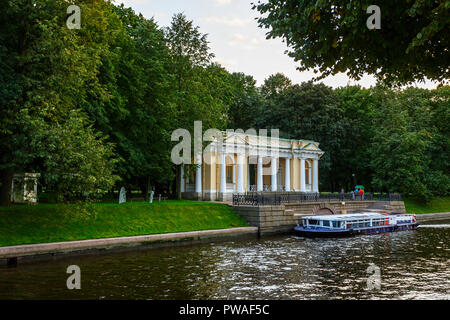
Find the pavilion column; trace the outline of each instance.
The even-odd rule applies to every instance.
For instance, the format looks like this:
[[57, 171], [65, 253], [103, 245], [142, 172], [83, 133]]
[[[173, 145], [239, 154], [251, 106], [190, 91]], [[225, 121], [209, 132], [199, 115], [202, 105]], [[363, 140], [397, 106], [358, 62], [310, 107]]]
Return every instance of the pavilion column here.
[[247, 166], [246, 164], [247, 176], [246, 191], [250, 191], [251, 184], [250, 181], [250, 158], [247, 158]]
[[244, 192], [243, 179], [243, 169], [244, 155], [238, 153], [237, 158], [238, 173], [237, 178], [237, 191], [238, 193], [242, 193]]
[[226, 158], [224, 153], [221, 154], [220, 173], [220, 193], [222, 194], [226, 193]]
[[271, 160], [271, 191], [277, 191], [277, 159], [276, 157], [272, 157]]
[[313, 162], [313, 192], [318, 193], [319, 191], [319, 187], [318, 170], [318, 159], [314, 159]]
[[305, 168], [305, 159], [301, 158], [300, 159], [300, 192], [306, 192]]
[[185, 166], [181, 165], [180, 172], [181, 177], [180, 178], [180, 187], [181, 193], [185, 192], [185, 188], [184, 171], [184, 167]]
[[288, 192], [291, 190], [290, 187], [290, 158], [286, 157], [285, 160], [285, 191]]
[[258, 192], [263, 191], [263, 170], [262, 157], [260, 156], [258, 156], [257, 161], [257, 190]]
[[202, 158], [201, 154], [196, 156], [196, 163], [198, 166], [196, 169], [196, 177], [195, 192], [201, 194], [202, 192], [202, 167], [201, 162], [202, 164]]

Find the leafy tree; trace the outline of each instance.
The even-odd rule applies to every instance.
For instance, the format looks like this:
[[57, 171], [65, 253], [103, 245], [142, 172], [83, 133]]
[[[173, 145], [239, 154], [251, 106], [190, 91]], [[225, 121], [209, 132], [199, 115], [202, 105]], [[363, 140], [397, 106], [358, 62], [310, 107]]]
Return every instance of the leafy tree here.
[[85, 196], [92, 198], [98, 197], [111, 188], [119, 177], [113, 173], [115, 166], [116, 160], [112, 144], [106, 142], [106, 137], [102, 137], [100, 133], [94, 131], [91, 126], [86, 126], [87, 120], [80, 111], [72, 110], [64, 123], [50, 123], [38, 118], [28, 122], [30, 127], [26, 129], [33, 133], [29, 142], [29, 149], [34, 156], [33, 161], [42, 171], [41, 179], [46, 191], [54, 192], [58, 197], [59, 201], [76, 199]]
[[145, 19], [142, 15], [138, 15], [130, 8], [122, 6], [110, 6], [109, 10], [110, 32], [116, 36], [111, 41], [110, 48], [102, 57], [102, 67], [98, 77], [103, 86], [107, 87], [111, 98], [104, 100], [99, 100], [95, 94], [84, 104], [84, 108], [95, 122], [96, 128], [109, 136], [109, 140], [115, 144], [118, 153], [123, 160], [117, 166], [118, 172], [122, 179], [121, 183], [126, 185], [129, 189], [138, 187], [147, 198], [149, 194], [149, 189], [159, 183], [166, 183], [172, 178], [170, 158], [170, 136], [174, 114], [172, 99], [173, 92], [171, 83], [173, 79], [169, 71], [169, 53], [163, 32], [152, 19]]
[[[194, 121], [198, 120], [203, 122], [203, 127], [223, 129], [226, 124], [228, 111], [227, 96], [220, 96], [220, 92], [225, 93], [228, 89], [222, 90], [220, 86], [228, 84], [226, 72], [223, 68], [211, 64], [211, 60], [214, 56], [210, 51], [207, 35], [200, 32], [198, 27], [183, 14], [174, 14], [171, 25], [164, 31], [168, 44], [171, 59], [172, 71], [175, 78], [175, 103], [177, 112], [173, 123], [179, 128], [184, 128], [193, 133]], [[181, 198], [180, 183], [180, 166], [177, 166], [178, 171], [176, 184], [177, 198]]]
[[347, 190], [352, 190], [356, 184], [362, 184], [371, 191], [371, 182], [373, 173], [370, 164], [370, 160], [372, 156], [370, 145], [372, 137], [377, 129], [374, 125], [374, 119], [379, 102], [372, 89], [364, 89], [358, 86], [348, 86], [334, 90], [338, 97], [340, 109], [343, 111], [343, 135], [339, 147], [340, 156], [337, 160], [339, 169], [337, 171], [341, 185]]
[[436, 196], [444, 196], [449, 194], [448, 158], [448, 123], [449, 87], [443, 87], [435, 90], [429, 90], [413, 88], [408, 88], [399, 92], [392, 92], [384, 89], [377, 92], [378, 99], [383, 101], [376, 116], [377, 120], [375, 125], [378, 129], [373, 137], [371, 148], [372, 155], [372, 164], [374, 172], [373, 181], [374, 185], [389, 191], [398, 191], [415, 198], [426, 201]]
[[358, 79], [365, 73], [374, 74], [378, 79], [388, 82], [407, 83], [427, 78], [439, 81], [449, 80], [449, 39], [447, 35], [450, 22], [450, 6], [449, 1], [424, 0], [404, 1], [383, 0], [376, 3], [381, 8], [381, 29], [369, 30], [365, 23], [370, 15], [366, 13], [367, 7], [375, 3], [369, 0], [353, 1], [328, 0], [312, 1], [282, 0], [270, 0], [253, 4], [253, 8], [260, 12], [259, 26], [270, 29], [267, 34], [268, 38], [282, 37], [288, 46], [288, 55], [302, 64], [297, 68], [301, 71], [311, 69], [321, 73], [318, 79], [341, 72], [346, 72], [351, 78]]
[[[96, 2], [86, 1], [80, 2], [85, 20], [86, 29], [70, 30], [65, 26], [67, 2], [60, 0], [56, 1], [44, 0], [21, 0], [6, 2], [0, 27], [0, 52], [2, 100], [0, 116], [0, 145], [2, 152], [0, 159], [1, 203], [8, 205], [12, 174], [17, 171], [24, 171], [31, 167], [38, 168], [32, 159], [38, 159], [44, 150], [30, 150], [28, 144], [33, 138], [34, 133], [25, 129], [30, 128], [33, 121], [43, 121], [49, 125], [65, 123], [72, 110], [77, 110], [86, 97], [88, 87], [100, 97], [105, 95], [104, 88], [98, 85], [96, 77], [100, 63], [100, 57], [104, 49], [102, 41], [107, 41], [101, 35], [106, 33], [103, 19], [89, 19], [89, 17], [98, 16], [103, 10], [106, 2]], [[63, 151], [63, 147], [56, 150]]]
[[424, 181], [424, 162], [427, 139], [425, 130], [420, 130], [416, 131], [411, 125], [411, 120], [406, 110], [395, 99], [395, 95], [384, 92], [383, 95], [392, 95], [391, 97], [387, 96], [378, 115], [377, 125], [378, 129], [375, 133], [371, 147], [373, 156], [371, 162], [374, 171], [373, 184], [381, 190], [393, 192], [400, 192], [411, 194], [416, 197], [426, 198], [426, 187]]
[[269, 129], [280, 129], [280, 137], [299, 139], [312, 140], [320, 143], [320, 148], [326, 152], [320, 162], [320, 181], [327, 189], [336, 190], [340, 185], [338, 180], [340, 172], [338, 165], [341, 155], [341, 151], [340, 147], [344, 136], [344, 130], [343, 113], [339, 106], [337, 97], [331, 88], [321, 84], [314, 84], [311, 82], [306, 82], [299, 85], [294, 85], [283, 91], [270, 102], [266, 105], [273, 107], [265, 111], [265, 121], [262, 126]]
[[229, 127], [235, 129], [239, 128], [245, 130], [252, 128], [256, 128], [261, 120], [261, 112], [264, 100], [257, 87], [256, 86], [256, 80], [251, 76], [240, 73], [233, 73], [230, 75], [230, 79], [233, 97], [228, 114], [229, 122]]
[[266, 79], [265, 79], [264, 83], [261, 87], [261, 92], [264, 97], [268, 98], [272, 98], [280, 94], [285, 90], [292, 86], [292, 81], [282, 73], [277, 73], [272, 75], [271, 75]]

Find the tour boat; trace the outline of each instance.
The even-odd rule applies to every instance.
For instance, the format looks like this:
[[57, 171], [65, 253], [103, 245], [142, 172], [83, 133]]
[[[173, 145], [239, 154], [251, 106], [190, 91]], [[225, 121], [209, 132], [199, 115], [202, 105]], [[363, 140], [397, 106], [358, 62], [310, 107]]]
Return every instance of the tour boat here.
[[294, 231], [300, 235], [314, 237], [326, 236], [330, 237], [356, 235], [357, 234], [368, 234], [415, 229], [419, 225], [416, 220], [416, 215], [404, 214], [361, 212], [363, 213], [355, 213], [331, 215], [324, 215], [306, 216], [302, 217], [302, 225], [297, 224]]

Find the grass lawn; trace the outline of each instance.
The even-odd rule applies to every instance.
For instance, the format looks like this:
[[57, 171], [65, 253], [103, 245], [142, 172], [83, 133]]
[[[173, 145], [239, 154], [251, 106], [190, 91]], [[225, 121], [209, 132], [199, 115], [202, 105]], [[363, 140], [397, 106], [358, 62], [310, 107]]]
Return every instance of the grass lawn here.
[[450, 197], [444, 197], [433, 200], [426, 204], [410, 199], [405, 198], [404, 201], [407, 213], [413, 213], [417, 214], [430, 213], [446, 212], [450, 212]]
[[192, 201], [164, 201], [151, 204], [143, 202], [135, 202], [122, 204], [112, 203], [102, 203], [82, 205], [50, 204], [41, 204], [33, 206], [22, 206], [0, 207], [0, 246], [79, 240], [164, 233], [230, 228], [248, 226], [246, 222], [228, 206], [224, 204]]

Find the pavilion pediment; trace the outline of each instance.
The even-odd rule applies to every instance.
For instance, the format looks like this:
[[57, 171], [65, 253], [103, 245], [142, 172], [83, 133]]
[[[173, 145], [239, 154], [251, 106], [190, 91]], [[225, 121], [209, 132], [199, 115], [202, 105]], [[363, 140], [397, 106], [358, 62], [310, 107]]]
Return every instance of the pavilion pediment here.
[[315, 145], [316, 144], [310, 143], [308, 144], [302, 148], [302, 150], [315, 151], [320, 151], [322, 150]]

